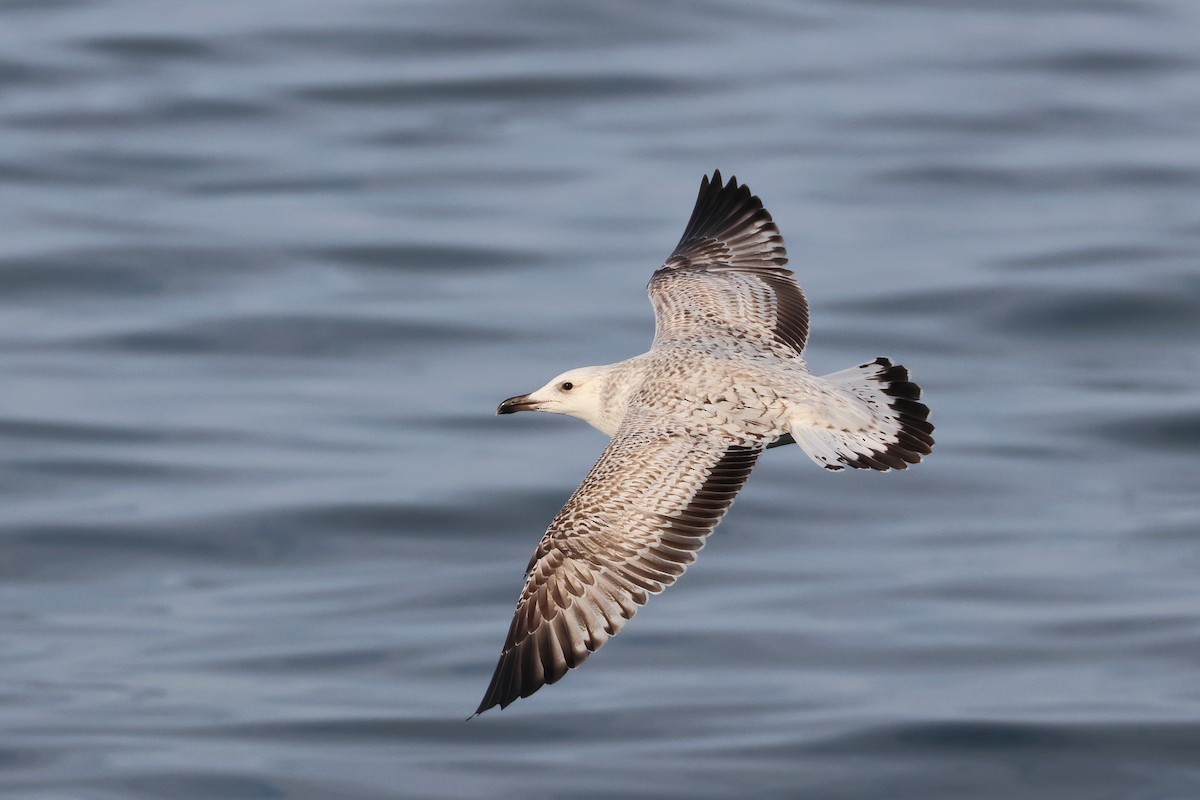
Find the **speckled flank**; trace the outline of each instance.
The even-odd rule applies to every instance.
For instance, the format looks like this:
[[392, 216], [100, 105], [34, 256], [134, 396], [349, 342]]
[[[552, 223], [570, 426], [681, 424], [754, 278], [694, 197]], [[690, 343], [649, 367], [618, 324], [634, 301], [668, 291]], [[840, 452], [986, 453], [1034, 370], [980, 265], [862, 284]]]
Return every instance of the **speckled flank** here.
[[589, 475], [551, 523], [528, 566], [526, 580], [499, 662], [477, 713], [513, 702], [560, 678], [617, 633], [651, 594], [661, 591], [683, 573], [728, 509], [764, 448], [792, 438], [814, 461], [828, 468], [903, 469], [930, 452], [932, 426], [905, 369], [882, 359], [823, 378], [811, 375], [801, 356], [808, 332], [808, 303], [789, 270], [781, 235], [760, 200], [733, 179], [724, 185], [717, 171], [703, 181], [696, 207], [677, 248], [647, 287], [656, 314], [656, 333], [650, 352], [613, 365], [573, 369], [523, 398], [521, 407], [577, 416], [613, 437]]

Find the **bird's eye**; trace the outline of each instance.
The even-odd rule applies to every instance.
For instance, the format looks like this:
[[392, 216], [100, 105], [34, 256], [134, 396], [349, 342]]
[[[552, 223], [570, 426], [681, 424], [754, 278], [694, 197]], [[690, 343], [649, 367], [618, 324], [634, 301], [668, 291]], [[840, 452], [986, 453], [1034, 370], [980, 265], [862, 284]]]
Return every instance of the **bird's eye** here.
[[574, 384], [568, 381], [561, 384], [560, 388], [564, 391], [569, 391], [574, 388]]

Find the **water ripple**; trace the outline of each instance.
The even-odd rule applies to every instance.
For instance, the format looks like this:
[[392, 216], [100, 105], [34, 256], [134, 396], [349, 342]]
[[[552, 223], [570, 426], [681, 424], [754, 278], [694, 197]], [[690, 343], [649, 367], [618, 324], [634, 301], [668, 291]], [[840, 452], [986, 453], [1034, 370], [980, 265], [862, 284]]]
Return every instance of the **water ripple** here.
[[[0, 793], [23, 798], [708, 798], [1183, 798], [1196, 796], [1198, 551], [1196, 333], [1200, 315], [1195, 4], [1181, 0], [1063, 0], [655, 3], [217, 1], [205, 4], [0, 0]], [[828, 373], [883, 353], [908, 365], [930, 403], [939, 443], [929, 462], [899, 474], [824, 474], [793, 447], [770, 451], [696, 564], [583, 668], [533, 697], [466, 723], [493, 669], [532, 548], [604, 444], [578, 421], [541, 415], [495, 418], [495, 402], [574, 365], [615, 361], [645, 346], [653, 326], [641, 288], [684, 225], [700, 173], [715, 166], [750, 182], [780, 224], [814, 312], [809, 364]]]

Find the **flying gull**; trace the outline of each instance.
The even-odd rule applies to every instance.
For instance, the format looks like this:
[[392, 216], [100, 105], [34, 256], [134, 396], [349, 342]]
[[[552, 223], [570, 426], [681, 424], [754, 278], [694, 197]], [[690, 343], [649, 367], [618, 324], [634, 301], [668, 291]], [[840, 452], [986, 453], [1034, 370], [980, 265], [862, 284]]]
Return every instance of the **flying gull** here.
[[759, 198], [733, 177], [726, 184], [718, 171], [702, 179], [697, 202], [680, 242], [647, 285], [657, 324], [650, 352], [614, 364], [580, 368], [563, 373], [538, 390], [501, 402], [498, 414], [537, 410], [578, 417], [612, 438], [597, 462], [549, 526], [527, 567], [525, 582], [497, 667], [476, 714], [498, 705], [502, 708], [558, 680], [617, 634], [647, 599], [676, 581], [728, 509], [764, 449], [794, 442], [823, 468], [903, 469], [931, 452], [933, 427], [905, 368], [882, 358], [829, 375], [812, 376], [801, 357], [808, 331], [808, 302], [790, 272], [781, 235]]

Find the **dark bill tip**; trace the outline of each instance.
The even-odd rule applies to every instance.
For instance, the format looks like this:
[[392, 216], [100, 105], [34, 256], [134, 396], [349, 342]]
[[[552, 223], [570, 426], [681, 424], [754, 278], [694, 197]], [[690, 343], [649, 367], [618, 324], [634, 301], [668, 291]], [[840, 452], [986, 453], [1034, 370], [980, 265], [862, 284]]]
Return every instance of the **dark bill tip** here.
[[529, 399], [528, 395], [521, 395], [509, 398], [503, 401], [498, 407], [496, 413], [499, 415], [510, 414], [526, 410], [532, 410], [536, 408], [538, 404], [537, 402]]

